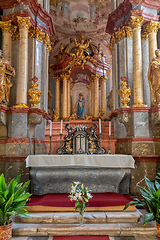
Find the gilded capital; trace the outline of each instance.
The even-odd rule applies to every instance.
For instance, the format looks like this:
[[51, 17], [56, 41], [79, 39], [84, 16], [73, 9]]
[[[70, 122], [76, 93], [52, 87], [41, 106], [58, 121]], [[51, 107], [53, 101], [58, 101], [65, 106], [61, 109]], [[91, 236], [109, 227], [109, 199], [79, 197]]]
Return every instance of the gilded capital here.
[[101, 82], [106, 82], [106, 81], [108, 78], [108, 76], [101, 76], [100, 78]]
[[17, 16], [17, 20], [19, 28], [20, 29], [27, 29], [28, 30], [31, 26], [30, 17], [23, 17]]
[[107, 75], [107, 77], [109, 77], [111, 72], [111, 69], [110, 69], [106, 71]]
[[60, 82], [61, 78], [57, 76], [56, 76], [52, 78], [56, 81], [54, 82]]
[[15, 26], [13, 26], [12, 31], [12, 39], [13, 41], [18, 40], [19, 40], [19, 31], [17, 27]]
[[0, 21], [0, 28], [2, 28], [2, 32], [4, 33], [8, 33], [12, 34], [12, 27], [11, 20], [7, 21]]
[[150, 21], [146, 23], [144, 27], [146, 31], [148, 34], [153, 32], [157, 33], [158, 30], [160, 26], [159, 22], [158, 22], [151, 20]]
[[71, 84], [70, 87], [71, 91], [73, 89], [74, 85], [75, 84]]
[[101, 76], [100, 74], [92, 74], [90, 78], [91, 81], [95, 81], [99, 79]]
[[70, 79], [70, 75], [66, 74], [67, 73], [62, 73], [60, 76], [63, 81], [68, 81]]
[[143, 16], [138, 17], [132, 16], [131, 16], [129, 24], [132, 29], [138, 28], [142, 28], [141, 27], [143, 23]]

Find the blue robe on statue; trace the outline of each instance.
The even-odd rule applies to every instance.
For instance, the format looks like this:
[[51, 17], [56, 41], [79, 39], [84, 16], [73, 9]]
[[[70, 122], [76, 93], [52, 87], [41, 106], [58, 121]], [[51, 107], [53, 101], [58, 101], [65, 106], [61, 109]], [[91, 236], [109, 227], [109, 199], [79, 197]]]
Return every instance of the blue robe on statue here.
[[83, 119], [84, 103], [84, 100], [78, 100], [78, 106], [77, 111], [77, 115], [81, 116], [81, 119]]

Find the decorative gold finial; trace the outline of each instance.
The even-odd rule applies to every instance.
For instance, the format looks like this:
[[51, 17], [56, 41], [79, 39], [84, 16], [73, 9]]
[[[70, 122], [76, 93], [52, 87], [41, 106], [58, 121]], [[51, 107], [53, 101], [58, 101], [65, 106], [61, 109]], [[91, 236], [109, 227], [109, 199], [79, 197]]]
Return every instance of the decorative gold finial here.
[[32, 88], [29, 89], [28, 92], [31, 98], [29, 101], [32, 105], [33, 104], [32, 108], [38, 108], [37, 105], [40, 101], [39, 99], [42, 93], [40, 89], [38, 89], [39, 83], [38, 84], [38, 79], [39, 78], [35, 77], [31, 80], [35, 83], [32, 84]]
[[126, 77], [121, 77], [122, 82], [121, 80], [119, 84], [121, 87], [122, 88], [118, 90], [118, 94], [119, 94], [121, 98], [120, 101], [123, 105], [123, 107], [128, 108], [130, 107], [126, 105], [130, 102], [130, 98], [129, 98], [131, 94], [131, 88], [127, 88], [127, 82], [125, 82], [129, 79]]

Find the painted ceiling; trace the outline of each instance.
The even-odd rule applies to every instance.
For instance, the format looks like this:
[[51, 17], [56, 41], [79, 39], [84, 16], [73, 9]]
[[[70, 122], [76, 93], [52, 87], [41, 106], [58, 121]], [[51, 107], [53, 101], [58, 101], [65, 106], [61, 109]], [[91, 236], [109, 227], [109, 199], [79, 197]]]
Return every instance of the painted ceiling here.
[[50, 57], [50, 65], [53, 65], [55, 62], [55, 55], [58, 53], [60, 44], [62, 43], [64, 47], [69, 43], [71, 38], [74, 38], [81, 34], [88, 38], [91, 38], [94, 45], [96, 46], [100, 43], [104, 55], [106, 55], [107, 62], [110, 63], [111, 59], [109, 48], [110, 35], [105, 32], [106, 27], [109, 13], [111, 12], [111, 0], [66, 0], [61, 1], [59, 0], [51, 0], [50, 12], [53, 18], [54, 24], [56, 30], [56, 34], [51, 37], [52, 45], [53, 50]]

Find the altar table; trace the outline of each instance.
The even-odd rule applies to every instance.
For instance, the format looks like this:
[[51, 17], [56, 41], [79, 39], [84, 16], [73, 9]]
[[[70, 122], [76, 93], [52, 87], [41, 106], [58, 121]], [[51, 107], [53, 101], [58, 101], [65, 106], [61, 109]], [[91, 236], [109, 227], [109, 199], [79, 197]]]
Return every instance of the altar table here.
[[40, 195], [48, 193], [61, 193], [70, 192], [71, 184], [74, 181], [79, 181], [83, 183], [87, 186], [92, 189], [92, 192], [117, 192], [125, 194], [129, 194], [129, 188], [131, 173], [131, 169], [134, 168], [134, 160], [132, 156], [128, 155], [119, 155], [115, 154], [113, 155], [103, 154], [99, 155], [95, 154], [96, 155], [29, 155], [26, 160], [26, 167], [30, 167], [31, 189], [32, 193], [35, 194]]

